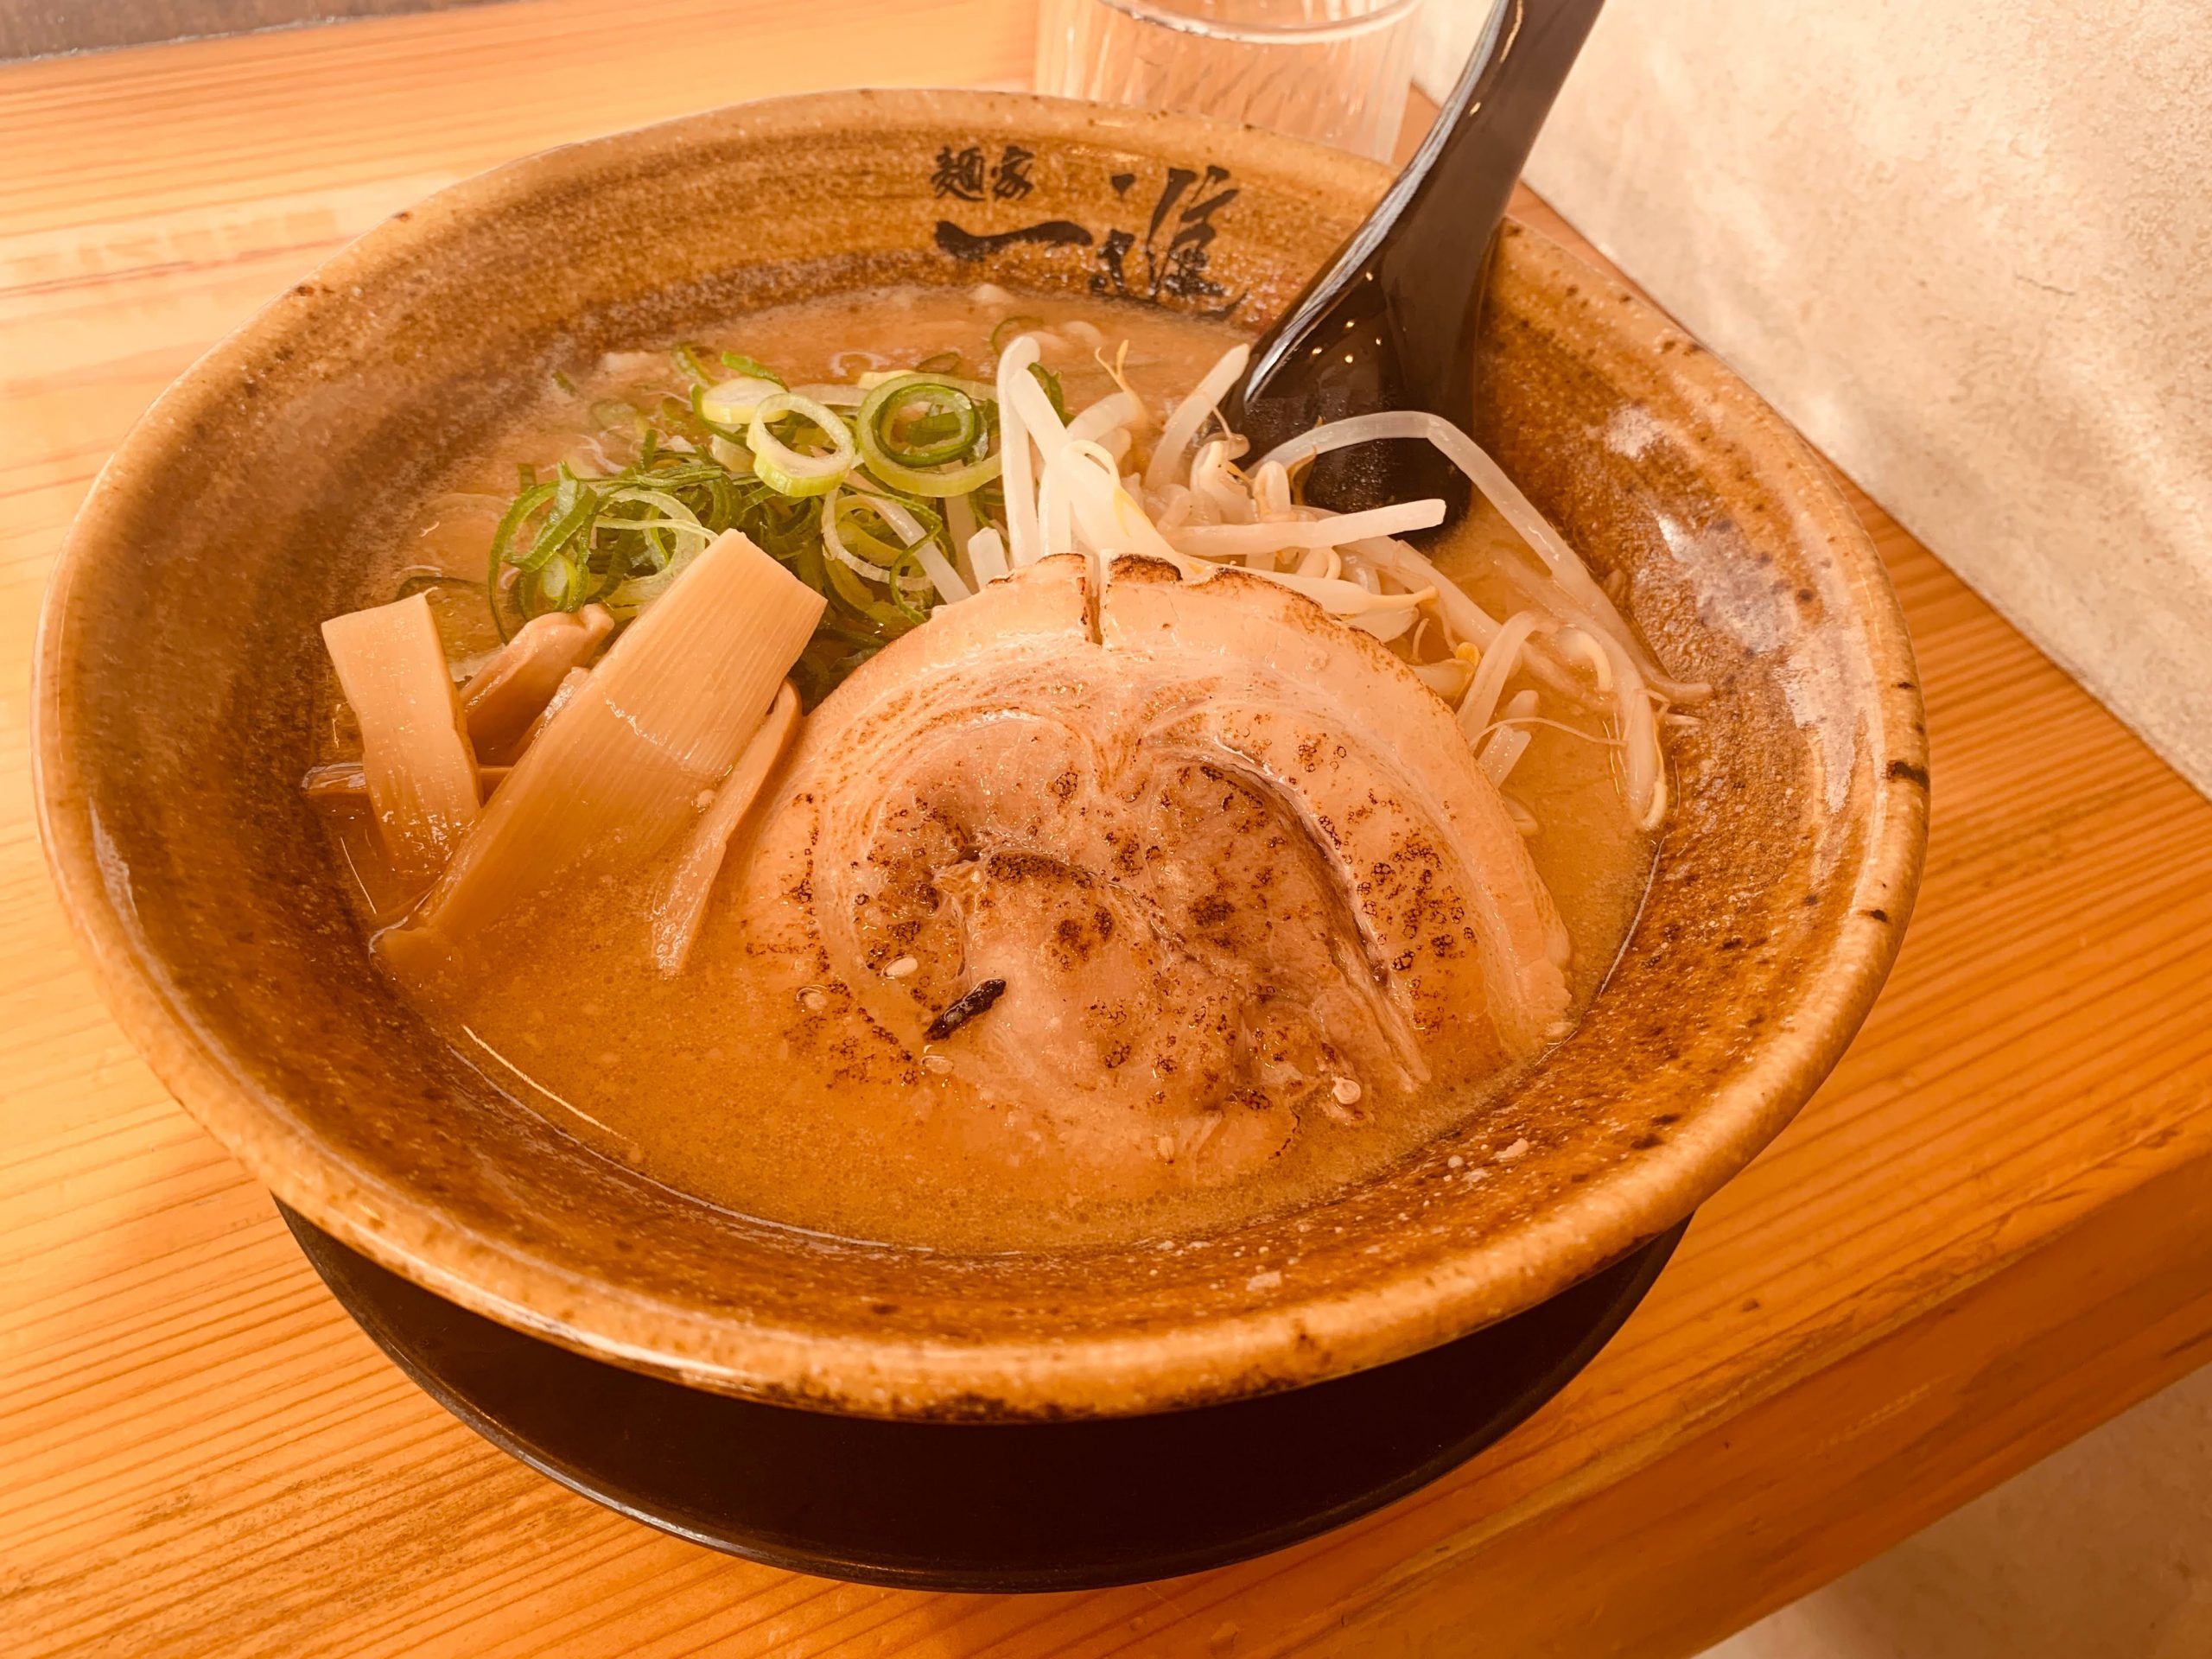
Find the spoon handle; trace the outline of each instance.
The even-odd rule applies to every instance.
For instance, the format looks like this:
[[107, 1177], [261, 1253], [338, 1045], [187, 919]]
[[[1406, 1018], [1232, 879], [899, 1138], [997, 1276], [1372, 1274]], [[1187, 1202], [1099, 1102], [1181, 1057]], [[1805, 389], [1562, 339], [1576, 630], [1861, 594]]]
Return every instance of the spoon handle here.
[[1223, 414], [1253, 439], [1256, 454], [1320, 421], [1382, 409], [1426, 409], [1465, 428], [1473, 412], [1472, 350], [1479, 303], [1498, 226], [1529, 151], [1602, 4], [1602, 0], [1498, 0], [1466, 67], [1414, 156], [1366, 220], [1255, 347], [1250, 369]]

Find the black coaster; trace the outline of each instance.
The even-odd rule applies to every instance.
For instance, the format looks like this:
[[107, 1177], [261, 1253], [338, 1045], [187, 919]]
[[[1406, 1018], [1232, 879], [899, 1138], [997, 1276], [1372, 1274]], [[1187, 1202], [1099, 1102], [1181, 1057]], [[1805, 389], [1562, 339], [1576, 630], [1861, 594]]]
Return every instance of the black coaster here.
[[309, 1261], [349, 1313], [415, 1382], [486, 1440], [559, 1482], [637, 1519], [712, 1548], [808, 1574], [907, 1587], [984, 1592], [1058, 1592], [1179, 1575], [1273, 1551], [1350, 1521], [1441, 1476], [1518, 1425], [1594, 1357], [1636, 1307], [1673, 1252], [1687, 1221], [1599, 1274], [1530, 1311], [1426, 1354], [1292, 1392], [1185, 1412], [1067, 1424], [973, 1426], [899, 1423], [809, 1413], [702, 1392], [588, 1358], [460, 1308], [376, 1265], [279, 1205]]

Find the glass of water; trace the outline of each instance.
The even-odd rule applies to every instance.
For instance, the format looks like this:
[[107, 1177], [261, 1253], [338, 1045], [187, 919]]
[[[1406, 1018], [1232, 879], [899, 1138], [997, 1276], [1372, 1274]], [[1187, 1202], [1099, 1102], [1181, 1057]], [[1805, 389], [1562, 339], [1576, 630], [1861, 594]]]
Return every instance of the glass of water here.
[[1213, 115], [1306, 137], [1378, 159], [1389, 159], [1405, 114], [1420, 0], [1042, 0], [1036, 79], [1039, 92], [1143, 107]]

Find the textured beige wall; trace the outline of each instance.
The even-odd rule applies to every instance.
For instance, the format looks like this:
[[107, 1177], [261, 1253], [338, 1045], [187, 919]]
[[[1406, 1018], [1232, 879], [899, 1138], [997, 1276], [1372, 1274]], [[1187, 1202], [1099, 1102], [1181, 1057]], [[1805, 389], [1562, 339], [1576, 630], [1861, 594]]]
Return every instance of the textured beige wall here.
[[[2212, 793], [2212, 0], [1610, 0], [1528, 170], [1533, 185], [1961, 574], [2209, 793]], [[1481, 0], [1433, 0], [1421, 79], [1434, 92], [1449, 83], [1485, 9]]]

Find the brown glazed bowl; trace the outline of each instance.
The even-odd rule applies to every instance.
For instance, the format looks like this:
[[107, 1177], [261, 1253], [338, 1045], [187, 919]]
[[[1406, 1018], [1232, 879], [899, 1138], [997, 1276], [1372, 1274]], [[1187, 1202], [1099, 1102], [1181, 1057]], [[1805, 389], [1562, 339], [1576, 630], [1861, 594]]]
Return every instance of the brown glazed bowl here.
[[[56, 879], [115, 1014], [182, 1103], [283, 1202], [372, 1259], [461, 1305], [590, 1355], [710, 1389], [833, 1411], [914, 1419], [1058, 1419], [1158, 1411], [1289, 1388], [1421, 1351], [1546, 1299], [1679, 1221], [1745, 1165], [1798, 1110], [1857, 1029], [1892, 960], [1916, 888], [1927, 809], [1924, 737], [1911, 648], [1875, 550], [1804, 445], [1720, 364], [1612, 283], [1529, 231], [1510, 226], [1481, 342], [1482, 439], [1576, 545], [1632, 581], [1633, 613], [1672, 672], [1718, 689], [1676, 750], [1678, 797], [1651, 893], [1616, 975], [1584, 1024], [1514, 1095], [1377, 1179], [1306, 1210], [1211, 1236], [1069, 1254], [964, 1257], [812, 1238], [713, 1209], [604, 1160], [498, 1093], [435, 1039], [373, 967], [300, 789], [325, 618], [359, 602], [356, 574], [407, 500], [556, 363], [709, 327], [747, 308], [860, 283], [1043, 284], [1266, 322], [1358, 220], [1389, 177], [1377, 165], [1251, 129], [1022, 96], [927, 92], [810, 96], [739, 107], [531, 157], [441, 194], [349, 247], [207, 356], [156, 404], [100, 476], [68, 540], [42, 619], [35, 721], [44, 837]], [[971, 189], [961, 159], [972, 149], [1003, 188]]]

